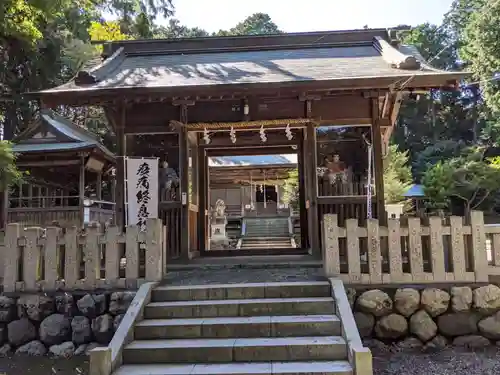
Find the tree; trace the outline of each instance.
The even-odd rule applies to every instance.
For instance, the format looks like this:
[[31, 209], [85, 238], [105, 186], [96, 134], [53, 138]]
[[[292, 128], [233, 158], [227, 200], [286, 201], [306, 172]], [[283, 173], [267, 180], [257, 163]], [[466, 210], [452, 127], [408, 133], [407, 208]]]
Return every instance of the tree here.
[[227, 31], [221, 30], [214, 35], [220, 36], [241, 35], [253, 35], [272, 34], [276, 34], [283, 33], [279, 29], [277, 25], [273, 22], [268, 14], [262, 13], [255, 13], [236, 25], [236, 26]]
[[15, 156], [12, 151], [11, 144], [7, 141], [0, 141], [0, 191], [3, 191], [8, 188], [8, 186], [16, 182], [21, 178], [21, 174], [18, 170], [15, 164]]
[[413, 173], [417, 181], [419, 182], [429, 168], [441, 161], [459, 157], [466, 148], [466, 144], [462, 141], [448, 140], [442, 140], [444, 141], [439, 141], [432, 145], [426, 148], [415, 157], [413, 164]]
[[472, 210], [480, 208], [486, 210], [491, 209], [491, 203], [493, 196], [500, 188], [500, 159], [497, 157], [486, 161], [484, 157], [485, 148], [468, 148], [462, 155], [436, 164], [428, 169], [423, 178], [424, 192], [431, 201], [440, 206], [448, 205], [448, 209], [452, 199], [458, 199], [463, 205], [463, 206], [466, 215]]
[[299, 206], [299, 180], [298, 169], [294, 169], [294, 170], [288, 173], [288, 177], [285, 181], [283, 199], [283, 201], [292, 207], [297, 210], [299, 209], [298, 204]]
[[391, 145], [387, 154], [384, 160], [384, 187], [385, 203], [399, 203], [405, 200], [404, 195], [411, 186], [412, 180], [411, 169], [408, 162], [409, 161], [408, 152], [400, 152], [397, 145]]
[[203, 37], [210, 36], [208, 32], [202, 29], [198, 28], [191, 28], [184, 26], [180, 24], [179, 20], [175, 19], [170, 19], [167, 27], [159, 27], [155, 32], [155, 37], [160, 38], [176, 38]]
[[424, 187], [423, 191], [426, 198], [425, 204], [427, 209], [432, 213], [440, 213], [446, 210], [449, 210], [451, 202], [450, 195], [451, 190], [454, 185], [452, 167], [448, 161], [443, 162], [439, 161], [424, 172], [421, 181]]
[[464, 46], [461, 50], [461, 56], [468, 62], [475, 79], [481, 81], [481, 85], [486, 102], [491, 110], [496, 114], [500, 113], [500, 98], [498, 82], [500, 78], [500, 47], [498, 42], [500, 39], [500, 3], [495, 0], [485, 0], [475, 5], [479, 8], [471, 14], [469, 21], [465, 28], [464, 37]]

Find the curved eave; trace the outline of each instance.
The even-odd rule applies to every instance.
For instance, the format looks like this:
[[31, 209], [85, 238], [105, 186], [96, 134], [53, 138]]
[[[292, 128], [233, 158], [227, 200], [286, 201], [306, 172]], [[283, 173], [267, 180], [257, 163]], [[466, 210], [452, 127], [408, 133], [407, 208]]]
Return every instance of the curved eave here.
[[50, 106], [64, 104], [68, 105], [95, 104], [106, 102], [114, 102], [121, 99], [132, 99], [136, 97], [145, 96], [161, 98], [179, 96], [221, 95], [254, 94], [264, 94], [276, 92], [276, 90], [293, 91], [357, 90], [384, 89], [388, 90], [393, 87], [405, 83], [404, 89], [419, 89], [424, 90], [456, 87], [461, 80], [470, 76], [470, 73], [458, 72], [434, 72], [426, 74], [402, 74], [398, 76], [382, 77], [360, 77], [318, 81], [303, 81], [259, 83], [251, 83], [165, 87], [161, 86], [155, 87], [140, 87], [135, 86], [115, 88], [96, 88], [91, 86], [77, 88], [50, 90], [28, 94], [45, 102]]
[[53, 154], [69, 154], [77, 152], [85, 152], [94, 153], [102, 157], [103, 159], [112, 164], [116, 164], [116, 159], [114, 155], [108, 150], [103, 150], [96, 145], [81, 144], [83, 145], [74, 144], [71, 148], [58, 148], [56, 144], [54, 147], [41, 149], [23, 149], [19, 147], [13, 146], [13, 152], [21, 156], [26, 155], [34, 155], [38, 154], [42, 155]]

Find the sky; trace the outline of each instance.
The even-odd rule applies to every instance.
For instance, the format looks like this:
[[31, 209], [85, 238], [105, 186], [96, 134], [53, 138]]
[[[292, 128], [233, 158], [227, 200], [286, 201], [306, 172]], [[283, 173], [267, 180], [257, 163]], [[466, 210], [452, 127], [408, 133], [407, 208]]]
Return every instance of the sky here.
[[402, 24], [414, 26], [426, 22], [438, 24], [442, 21], [443, 16], [450, 8], [452, 0], [421, 0], [417, 1], [401, 0], [267, 0], [173, 0], [176, 10], [175, 18], [179, 19], [181, 24], [191, 27], [198, 27], [213, 32], [222, 29], [229, 29], [247, 17], [258, 12], [267, 13], [280, 29], [286, 32], [296, 32], [353, 29], [363, 28], [366, 24], [371, 28], [390, 28]]

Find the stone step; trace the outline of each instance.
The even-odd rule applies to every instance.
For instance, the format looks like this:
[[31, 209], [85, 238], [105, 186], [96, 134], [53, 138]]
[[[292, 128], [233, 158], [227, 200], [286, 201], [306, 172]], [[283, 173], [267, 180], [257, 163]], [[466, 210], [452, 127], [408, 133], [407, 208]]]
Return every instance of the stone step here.
[[311, 336], [332, 336], [341, 335], [341, 327], [339, 318], [334, 315], [301, 315], [297, 316], [265, 316], [243, 317], [209, 318], [179, 319], [149, 319], [139, 322], [135, 328], [135, 340], [160, 339], [197, 338], [237, 338], [276, 337]]
[[196, 339], [168, 340], [144, 340], [134, 341], [125, 347], [123, 354], [124, 364], [171, 363], [220, 363], [243, 362], [282, 361], [306, 361], [311, 360], [322, 361], [343, 360], [347, 359], [347, 346], [345, 340], [338, 336], [320, 336], [314, 337], [262, 338], [252, 338]]
[[257, 240], [255, 241], [262, 240], [282, 240], [290, 237], [289, 233], [282, 233], [282, 234], [274, 232], [270, 232], [268, 233], [264, 233], [260, 234], [254, 233], [248, 233], [243, 237], [244, 239]]
[[352, 375], [353, 371], [348, 361], [339, 360], [339, 361], [277, 362], [249, 363], [228, 363], [206, 364], [180, 364], [125, 365], [118, 369], [113, 375], [274, 375], [290, 375], [294, 374], [307, 375]]
[[315, 297], [313, 298], [275, 298], [253, 299], [216, 300], [161, 302], [152, 302], [145, 307], [145, 319], [151, 319], [205, 317], [240, 317], [273, 315], [271, 316], [286, 315], [319, 314], [334, 314], [334, 302], [332, 297]]
[[291, 246], [291, 242], [290, 240], [284, 241], [251, 241], [243, 240], [241, 246], [241, 248], [248, 247], [248, 248], [252, 248], [256, 247], [263, 248], [269, 247], [270, 248], [278, 248], [282, 247], [286, 248]]
[[281, 282], [259, 283], [228, 284], [192, 285], [170, 286], [159, 286], [152, 291], [152, 302], [207, 300], [239, 299], [252, 298], [284, 298], [307, 297], [327, 297], [331, 296], [330, 289], [330, 285], [328, 281], [300, 281], [296, 282]]

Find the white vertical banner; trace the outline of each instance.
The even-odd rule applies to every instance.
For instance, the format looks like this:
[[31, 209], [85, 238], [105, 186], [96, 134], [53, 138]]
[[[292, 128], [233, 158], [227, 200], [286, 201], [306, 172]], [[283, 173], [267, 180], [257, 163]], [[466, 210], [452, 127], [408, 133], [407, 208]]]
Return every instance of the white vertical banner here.
[[126, 157], [126, 176], [127, 200], [126, 204], [127, 208], [127, 225], [138, 225], [143, 230], [145, 230], [146, 220], [150, 218], [158, 218], [158, 206], [159, 202], [158, 195], [159, 187], [158, 183], [159, 163], [158, 158], [142, 158]]

